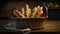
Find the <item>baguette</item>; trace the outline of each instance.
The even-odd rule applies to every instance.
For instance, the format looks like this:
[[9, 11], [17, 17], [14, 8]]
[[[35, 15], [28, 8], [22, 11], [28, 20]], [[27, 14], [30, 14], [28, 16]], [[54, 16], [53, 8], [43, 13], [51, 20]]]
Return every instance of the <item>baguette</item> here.
[[43, 8], [39, 6], [37, 6], [38, 10], [38, 14], [37, 17], [41, 17], [43, 14], [43, 9], [42, 11]]
[[29, 7], [27, 3], [26, 6], [26, 17], [30, 17], [31, 13], [31, 9]]
[[[31, 9], [29, 8], [28, 4], [26, 5], [26, 10], [24, 10], [24, 7], [21, 8], [22, 13], [19, 10], [14, 10], [14, 13], [17, 17], [22, 17], [22, 18], [25, 18], [28, 17], [28, 18], [37, 16], [36, 17], [41, 17], [43, 15], [43, 10], [42, 10], [43, 8], [39, 6], [33, 8], [33, 10], [32, 10], [33, 12], [31, 12]], [[26, 11], [26, 12], [25, 12]]]
[[26, 15], [28, 16], [25, 17], [30, 17], [31, 13], [31, 9], [29, 9], [26, 11]]
[[18, 16], [22, 16], [22, 18], [26, 18], [25, 17], [20, 11], [16, 10], [16, 12], [20, 15]]
[[31, 17], [35, 17], [36, 14], [38, 9], [37, 8], [36, 6], [33, 10], [35, 12], [33, 12]]
[[23, 6], [21, 9], [23, 15], [25, 15], [24, 8]]

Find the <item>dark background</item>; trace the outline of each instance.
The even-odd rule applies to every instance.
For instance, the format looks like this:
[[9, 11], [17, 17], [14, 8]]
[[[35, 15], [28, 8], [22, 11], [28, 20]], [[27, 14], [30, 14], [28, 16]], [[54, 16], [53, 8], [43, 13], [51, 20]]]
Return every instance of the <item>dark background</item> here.
[[[12, 11], [13, 11], [12, 9], [13, 9], [14, 6], [17, 6], [17, 9], [20, 10], [21, 6], [24, 6], [24, 4], [26, 2], [26, 3], [29, 3], [29, 5], [31, 5], [30, 8], [33, 8], [34, 6], [36, 6], [36, 5], [42, 5], [43, 3], [49, 3], [49, 2], [53, 2], [53, 3], [55, 2], [57, 3], [60, 4], [59, 2], [60, 2], [59, 0], [0, 0], [0, 17], [11, 17], [12, 16]], [[60, 20], [60, 8], [59, 9], [55, 9], [55, 8], [54, 9], [48, 9], [48, 16], [49, 18], [48, 18], [49, 20]], [[24, 2], [24, 1], [26, 1]]]

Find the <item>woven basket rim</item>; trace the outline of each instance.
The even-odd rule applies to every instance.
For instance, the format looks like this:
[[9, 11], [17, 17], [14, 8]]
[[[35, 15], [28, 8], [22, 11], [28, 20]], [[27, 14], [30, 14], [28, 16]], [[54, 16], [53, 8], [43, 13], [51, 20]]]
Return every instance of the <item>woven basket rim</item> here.
[[11, 17], [14, 19], [39, 19], [37, 18], [41, 19], [45, 19], [47, 17], [31, 17], [27, 18], [17, 17]]

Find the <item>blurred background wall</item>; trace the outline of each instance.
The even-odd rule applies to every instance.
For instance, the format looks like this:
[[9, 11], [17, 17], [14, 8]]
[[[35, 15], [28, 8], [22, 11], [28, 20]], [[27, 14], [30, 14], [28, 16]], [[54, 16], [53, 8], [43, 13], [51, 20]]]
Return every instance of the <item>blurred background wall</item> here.
[[[16, 6], [19, 11], [22, 6], [25, 6], [26, 3], [28, 3], [31, 9], [38, 5], [42, 5], [44, 3], [49, 4], [51, 1], [51, 3], [55, 3], [59, 4], [59, 1], [57, 0], [45, 0], [47, 1], [43, 0], [0, 0], [0, 17], [11, 17], [12, 15], [13, 7], [15, 7]], [[60, 20], [60, 8], [56, 9], [57, 8], [51, 8], [51, 6], [48, 10], [48, 14], [49, 18], [47, 19], [52, 20]]]

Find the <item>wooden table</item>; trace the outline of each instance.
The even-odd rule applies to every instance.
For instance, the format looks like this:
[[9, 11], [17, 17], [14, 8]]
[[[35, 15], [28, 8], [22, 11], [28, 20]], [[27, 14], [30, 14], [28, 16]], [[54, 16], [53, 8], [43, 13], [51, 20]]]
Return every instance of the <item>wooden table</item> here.
[[[48, 21], [45, 21], [44, 24], [44, 29], [32, 31], [33, 32], [60, 32], [60, 19], [59, 21], [57, 20], [52, 20]], [[1, 22], [0, 20], [0, 32], [18, 32], [16, 31], [5, 30], [3, 27], [7, 22], [6, 21], [4, 22], [5, 21]]]

